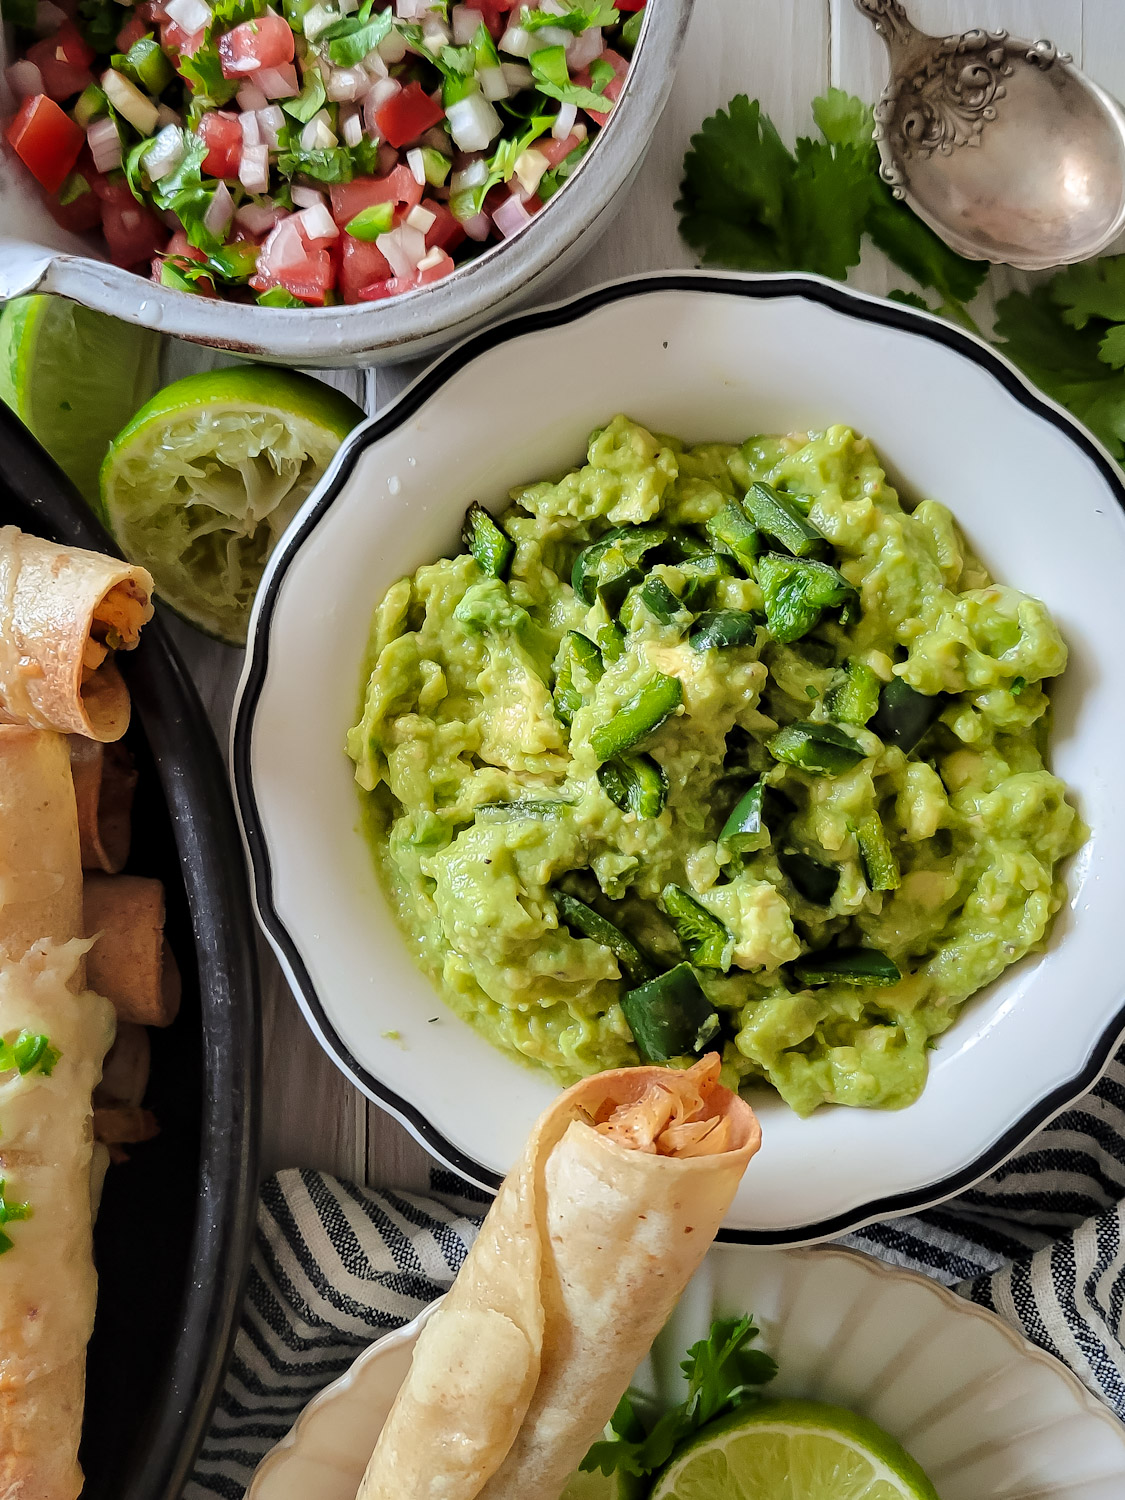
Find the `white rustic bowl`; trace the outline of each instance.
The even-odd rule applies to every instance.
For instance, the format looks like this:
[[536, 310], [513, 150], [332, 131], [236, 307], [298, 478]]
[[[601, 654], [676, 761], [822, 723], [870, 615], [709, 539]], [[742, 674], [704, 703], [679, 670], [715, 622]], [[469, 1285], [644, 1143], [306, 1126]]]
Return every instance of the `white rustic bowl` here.
[[[1000, 1319], [925, 1278], [843, 1250], [764, 1251], [726, 1245], [713, 1248], [638, 1375], [637, 1383], [673, 1401], [681, 1398], [683, 1383], [677, 1364], [690, 1344], [706, 1335], [712, 1318], [752, 1312], [763, 1333], [758, 1345], [774, 1355], [781, 1370], [770, 1391], [844, 1405], [873, 1419], [899, 1439], [928, 1472], [942, 1500], [1118, 1500], [1125, 1494], [1125, 1428], [1057, 1361], [1012, 1331]], [[359, 1356], [348, 1372], [313, 1399], [289, 1434], [261, 1461], [245, 1500], [352, 1500], [385, 1418], [408, 1368], [415, 1340], [437, 1302], [412, 1323], [380, 1340]]]
[[[100, 259], [93, 236], [79, 237], [58, 229], [43, 206], [36, 185], [8, 149], [0, 149], [0, 301], [30, 291], [56, 293], [120, 318], [198, 343], [269, 362], [332, 367], [392, 362], [429, 354], [485, 322], [504, 304], [522, 300], [570, 267], [609, 226], [647, 150], [670, 91], [694, 0], [650, 0], [633, 63], [608, 123], [567, 184], [524, 229], [428, 287], [380, 303], [293, 310], [209, 300], [161, 286]], [[0, 35], [0, 120], [6, 121], [12, 109], [2, 74], [6, 48]]]
[[873, 439], [897, 483], [950, 504], [995, 575], [1047, 601], [1072, 649], [1071, 666], [1054, 693], [1053, 765], [1074, 790], [1093, 837], [1065, 870], [1069, 895], [1043, 955], [1024, 960], [971, 1002], [937, 1043], [924, 1096], [900, 1113], [826, 1107], [801, 1121], [773, 1094], [757, 1093], [765, 1144], [728, 1217], [727, 1229], [761, 1243], [820, 1239], [945, 1198], [986, 1174], [1095, 1080], [1125, 1025], [1120, 941], [1125, 813], [1121, 749], [1125, 677], [1121, 627], [1125, 552], [1122, 476], [1095, 442], [984, 344], [937, 319], [809, 278], [686, 275], [634, 279], [504, 323], [469, 340], [423, 375], [391, 408], [352, 434], [271, 562], [256, 607], [235, 730], [234, 767], [260, 916], [316, 1035], [351, 1079], [405, 1122], [434, 1154], [486, 1187], [497, 1183], [555, 1090], [549, 1077], [500, 1053], [447, 1010], [412, 961], [377, 882], [370, 853], [356, 829], [359, 810], [343, 737], [357, 710], [360, 665], [373, 606], [393, 580], [459, 545], [458, 524], [470, 499], [496, 506], [511, 485], [562, 470], [581, 458], [587, 433], [622, 408], [647, 425], [695, 441], [848, 423]]

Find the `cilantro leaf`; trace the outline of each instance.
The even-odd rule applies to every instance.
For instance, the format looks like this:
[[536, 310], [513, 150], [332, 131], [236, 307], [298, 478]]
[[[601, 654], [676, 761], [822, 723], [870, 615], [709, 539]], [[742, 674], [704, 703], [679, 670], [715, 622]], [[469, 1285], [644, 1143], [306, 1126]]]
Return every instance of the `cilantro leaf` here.
[[924, 287], [932, 287], [946, 304], [961, 304], [972, 301], [988, 273], [988, 262], [967, 260], [956, 253], [932, 230], [906, 206], [894, 199], [890, 189], [879, 179], [874, 184], [874, 202], [867, 221], [867, 230], [874, 242], [896, 265]]
[[325, 104], [327, 96], [324, 81], [318, 69], [309, 69], [304, 76], [302, 89], [297, 97], [281, 101], [281, 107], [287, 114], [307, 125]]
[[182, 54], [178, 63], [179, 72], [191, 91], [191, 111], [194, 118], [208, 109], [220, 108], [234, 97], [238, 87], [238, 80], [224, 78], [216, 43], [205, 43], [193, 55]]
[[377, 159], [377, 147], [369, 140], [363, 140], [354, 148], [342, 146], [304, 150], [299, 147], [282, 152], [277, 161], [278, 169], [285, 178], [299, 173], [324, 184], [342, 184], [350, 182], [356, 175], [369, 175], [374, 172]]
[[840, 281], [860, 259], [862, 235], [869, 210], [874, 182], [865, 150], [849, 145], [834, 145], [803, 138], [796, 143], [796, 169], [791, 178], [789, 206], [793, 244], [809, 247], [810, 268]]
[[532, 53], [528, 59], [535, 82], [534, 86], [542, 94], [565, 103], [571, 103], [582, 109], [603, 112], [613, 107], [612, 101], [605, 98], [603, 93], [571, 82], [567, 66], [565, 49], [559, 45], [544, 48]]
[[683, 1402], [665, 1412], [647, 1434], [627, 1395], [622, 1400], [609, 1424], [614, 1437], [595, 1442], [579, 1466], [589, 1473], [599, 1469], [607, 1476], [618, 1470], [640, 1477], [662, 1468], [685, 1439], [715, 1418], [760, 1398], [760, 1388], [774, 1378], [778, 1366], [768, 1354], [748, 1347], [760, 1332], [749, 1315], [739, 1318], [716, 1319], [707, 1338], [690, 1347], [681, 1368], [688, 1379], [688, 1394]]
[[873, 139], [874, 122], [873, 110], [860, 99], [836, 88], [830, 88], [827, 92], [813, 101], [812, 110], [815, 123], [827, 142], [837, 146], [848, 145], [867, 151], [873, 159], [878, 159]]
[[1116, 256], [1070, 266], [1050, 279], [1051, 298], [1064, 310], [1062, 315], [1065, 322], [1077, 329], [1083, 329], [1091, 318], [1100, 318], [1112, 323], [1125, 323], [1125, 256]]
[[519, 24], [521, 28], [531, 32], [548, 27], [565, 30], [578, 34], [594, 26], [605, 27], [615, 24], [619, 18], [617, 10], [599, 0], [594, 0], [593, 4], [586, 6], [579, 3], [571, 3], [567, 12], [561, 15], [535, 8], [522, 7]]

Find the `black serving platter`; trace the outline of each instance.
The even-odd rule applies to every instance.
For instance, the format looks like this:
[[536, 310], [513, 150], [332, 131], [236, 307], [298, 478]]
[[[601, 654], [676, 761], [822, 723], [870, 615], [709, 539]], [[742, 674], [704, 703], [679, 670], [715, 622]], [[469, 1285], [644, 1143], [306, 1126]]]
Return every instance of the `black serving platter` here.
[[[129, 1150], [130, 1160], [109, 1170], [94, 1236], [100, 1285], [97, 1318], [89, 1355], [82, 1461], [86, 1476], [84, 1500], [178, 1500], [211, 1415], [233, 1343], [252, 1235], [256, 1197], [260, 1056], [259, 997], [251, 909], [226, 771], [203, 707], [157, 612], [138, 648], [120, 662], [132, 696], [134, 717], [126, 740], [140, 771], [128, 871], [160, 877], [167, 894], [167, 933], [183, 976], [183, 1002], [177, 1021], [167, 1030], [151, 1030], [152, 1070], [146, 1102], [159, 1120], [159, 1137]], [[0, 525], [14, 524], [58, 542], [116, 554], [118, 550], [71, 484], [7, 408], [0, 404]]]

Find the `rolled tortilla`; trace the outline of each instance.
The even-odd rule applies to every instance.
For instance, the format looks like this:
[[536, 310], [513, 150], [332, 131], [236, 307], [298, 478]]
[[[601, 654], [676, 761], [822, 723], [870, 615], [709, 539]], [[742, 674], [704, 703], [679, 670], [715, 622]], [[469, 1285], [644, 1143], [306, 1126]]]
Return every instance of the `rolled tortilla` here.
[[147, 571], [99, 554], [57, 545], [9, 527], [0, 528], [0, 721], [83, 735], [102, 742], [118, 740], [129, 724], [130, 699], [114, 660], [115, 650], [135, 648], [141, 627], [151, 618], [153, 581]]
[[718, 1083], [719, 1059], [713, 1054], [686, 1071], [649, 1067], [606, 1073], [584, 1080], [561, 1095], [539, 1120], [519, 1162], [507, 1178], [450, 1293], [417, 1340], [410, 1372], [388, 1416], [359, 1490], [362, 1500], [554, 1500], [606, 1422], [717, 1232], [761, 1135], [749, 1105]]
[[78, 735], [69, 736], [72, 773], [77, 807], [82, 865], [84, 869], [116, 874], [122, 869], [128, 857], [131, 840], [131, 814], [137, 774], [129, 751], [121, 744], [105, 745]]
[[[67, 741], [63, 736], [20, 726], [0, 724], [0, 953], [17, 960], [35, 943], [45, 938], [63, 943], [82, 933], [82, 888], [77, 817]], [[82, 984], [81, 964], [76, 967], [75, 982]]]
[[180, 975], [164, 935], [165, 906], [162, 882], [146, 877], [87, 873], [84, 884], [85, 932], [95, 940], [86, 959], [89, 985], [111, 1000], [120, 1020], [155, 1026], [169, 1026], [177, 1015], [180, 1001]]

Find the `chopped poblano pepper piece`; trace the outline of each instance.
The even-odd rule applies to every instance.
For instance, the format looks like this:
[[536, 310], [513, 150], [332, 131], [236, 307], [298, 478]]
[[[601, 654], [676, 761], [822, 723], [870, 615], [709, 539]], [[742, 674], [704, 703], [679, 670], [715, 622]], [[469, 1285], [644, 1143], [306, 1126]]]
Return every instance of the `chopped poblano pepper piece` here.
[[596, 577], [596, 595], [612, 619], [618, 616], [630, 592], [644, 581], [644, 575], [639, 566], [630, 562], [618, 547], [614, 546], [606, 550], [599, 559]]
[[668, 782], [663, 770], [650, 755], [620, 755], [598, 766], [597, 777], [600, 785], [612, 802], [623, 811], [634, 813], [639, 818], [655, 818], [663, 811], [668, 791]]
[[612, 529], [582, 550], [575, 559], [572, 570], [571, 582], [576, 595], [588, 606], [593, 605], [598, 585], [598, 566], [604, 553], [614, 547], [629, 565], [637, 568], [648, 552], [668, 541], [668, 528], [661, 526], [627, 526]]
[[775, 759], [795, 766], [813, 774], [839, 775], [851, 769], [864, 758], [865, 752], [852, 736], [834, 725], [804, 721], [785, 726], [766, 742], [766, 747]]
[[841, 984], [858, 987], [887, 987], [898, 983], [902, 976], [900, 969], [890, 957], [879, 950], [861, 947], [841, 947], [804, 955], [793, 964], [793, 972], [802, 985], [811, 987], [832, 984]]
[[617, 711], [608, 722], [593, 729], [590, 736], [591, 744], [600, 763], [621, 755], [655, 731], [682, 704], [682, 684], [677, 677], [658, 673]]
[[688, 959], [696, 967], [718, 969], [723, 968], [723, 955], [731, 941], [731, 936], [723, 924], [681, 887], [671, 883], [662, 890], [662, 903]]
[[896, 675], [883, 686], [877, 711], [868, 727], [886, 744], [895, 746], [908, 754], [915, 748], [946, 706], [947, 700], [945, 694], [927, 695], [919, 693]]
[[515, 550], [513, 543], [487, 510], [474, 501], [467, 512], [462, 531], [462, 540], [482, 571], [490, 577], [504, 578]]
[[799, 639], [813, 629], [825, 608], [840, 605], [855, 597], [856, 590], [841, 573], [829, 564], [813, 559], [791, 557], [770, 552], [759, 559], [757, 573], [764, 597], [767, 625], [772, 635], [783, 644]]
[[889, 891], [898, 889], [901, 883], [898, 863], [880, 817], [874, 811], [854, 825], [854, 831], [867, 884], [872, 891]]
[[642, 984], [652, 976], [652, 967], [623, 931], [584, 902], [561, 891], [554, 891], [553, 894], [560, 919], [572, 933], [592, 940], [610, 949], [617, 960], [623, 976], [632, 985]]
[[599, 627], [596, 631], [597, 643], [605, 660], [612, 661], [618, 660], [625, 652], [625, 641], [624, 634], [618, 625], [612, 621]]
[[758, 530], [778, 542], [794, 556], [803, 558], [822, 555], [829, 549], [826, 538], [807, 518], [804, 513], [791, 497], [782, 494], [766, 483], [755, 483], [747, 493], [744, 502], [747, 511]]
[[758, 623], [753, 615], [746, 611], [732, 610], [707, 611], [699, 615], [689, 634], [689, 641], [694, 650], [701, 651], [753, 644], [757, 637]]
[[639, 598], [649, 612], [663, 625], [672, 625], [683, 619], [687, 612], [677, 597], [661, 578], [651, 575], [640, 588]]
[[764, 821], [764, 805], [768, 785], [759, 779], [741, 796], [724, 824], [719, 836], [719, 842], [736, 854], [748, 853], [763, 847], [769, 842], [769, 831]]
[[604, 671], [601, 652], [597, 646], [580, 632], [570, 631], [563, 640], [553, 693], [556, 713], [562, 723], [569, 725], [585, 700], [585, 695], [600, 679]]
[[849, 658], [830, 683], [824, 698], [824, 705], [831, 718], [837, 721], [863, 727], [876, 712], [879, 704], [881, 681], [874, 671], [864, 662], [857, 658]]
[[704, 527], [708, 535], [718, 546], [720, 550], [724, 549], [735, 558], [748, 576], [753, 576], [754, 563], [761, 550], [761, 540], [757, 529], [749, 519], [742, 507], [732, 501], [727, 503], [721, 512], [707, 520]]
[[714, 585], [721, 579], [737, 576], [730, 557], [710, 552], [686, 559], [680, 566], [685, 579], [683, 602], [693, 609], [697, 603], [709, 597]]
[[804, 899], [815, 905], [828, 906], [839, 883], [839, 869], [835, 866], [823, 863], [800, 851], [786, 850], [778, 854], [778, 862], [783, 872]]
[[621, 1005], [642, 1059], [647, 1062], [663, 1062], [673, 1058], [703, 1052], [719, 1031], [720, 1024], [717, 1012], [704, 993], [690, 964], [684, 963], [622, 995]]
[[305, 306], [306, 304], [281, 287], [273, 287], [258, 296], [256, 300], [259, 305], [267, 307], [296, 308]]
[[394, 214], [394, 204], [389, 202], [370, 205], [362, 210], [349, 221], [345, 227], [345, 232], [357, 239], [372, 243], [381, 235], [389, 232], [393, 226]]
[[84, 129], [96, 119], [108, 114], [108, 102], [104, 91], [95, 83], [91, 83], [83, 90], [74, 106], [73, 112], [76, 122]]
[[175, 76], [172, 65], [156, 39], [151, 35], [145, 35], [134, 42], [125, 56], [123, 71], [154, 97], [159, 96]]

